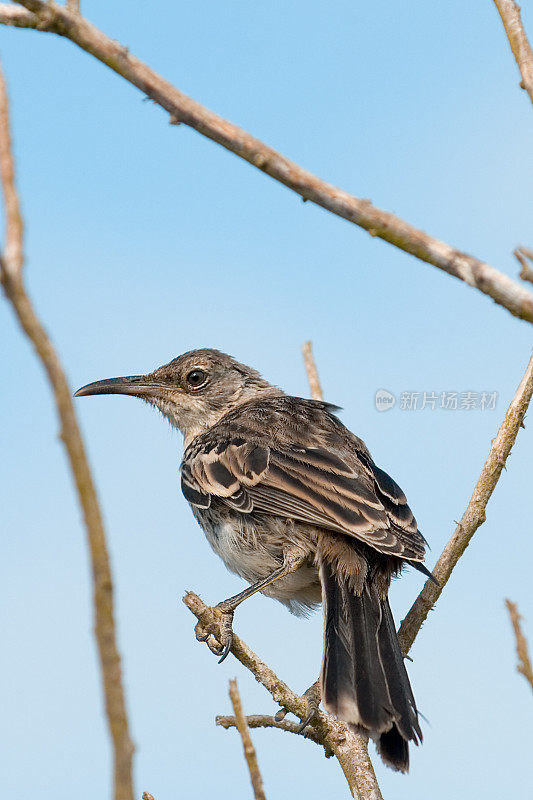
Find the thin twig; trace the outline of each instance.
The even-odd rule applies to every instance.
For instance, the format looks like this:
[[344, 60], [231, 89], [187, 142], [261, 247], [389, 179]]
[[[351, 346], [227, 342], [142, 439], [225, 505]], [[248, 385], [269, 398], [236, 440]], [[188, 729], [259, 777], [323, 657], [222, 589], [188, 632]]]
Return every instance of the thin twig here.
[[234, 710], [236, 727], [241, 737], [244, 752], [244, 756], [249, 770], [255, 800], [266, 800], [264, 791], [262, 778], [258, 763], [255, 749], [251, 738], [247, 720], [243, 712], [241, 700], [236, 679], [229, 681], [229, 695]]
[[15, 183], [15, 170], [9, 120], [9, 105], [3, 72], [0, 66], [0, 173], [3, 191], [5, 215], [5, 246], [2, 261], [2, 272], [13, 281], [22, 280], [22, 271], [24, 259], [24, 227], [17, 190]]
[[533, 263], [533, 251], [528, 248], [522, 246], [514, 249], [514, 255], [521, 265], [521, 270], [519, 276], [522, 280], [528, 281], [533, 283], [533, 269], [527, 261]]
[[[126, 79], [169, 113], [171, 122], [186, 124], [229, 150], [308, 200], [366, 230], [373, 236], [378, 237], [478, 289], [519, 318], [533, 322], [533, 294], [518, 283], [489, 265], [429, 235], [390, 213], [377, 208], [368, 200], [358, 198], [320, 179], [235, 125], [209, 110], [181, 92], [130, 53], [126, 47], [108, 37], [81, 16], [60, 5], [39, 0], [18, 0], [20, 4], [35, 15], [35, 28], [66, 37]], [[17, 24], [8, 4], [0, 4], [0, 23]], [[24, 16], [21, 26], [28, 27], [28, 18]]]
[[[367, 750], [367, 742], [361, 737], [351, 732], [345, 724], [320, 710], [313, 722], [313, 726], [320, 741], [327, 751], [332, 751], [338, 760], [353, 795], [361, 800], [383, 800]], [[230, 652], [255, 676], [257, 681], [263, 685], [281, 707], [296, 715], [302, 721], [306, 718], [308, 711], [307, 700], [294, 692], [234, 633]], [[203, 631], [221, 640], [221, 616], [218, 610], [208, 606], [194, 592], [188, 592], [183, 599], [184, 603], [197, 618]]]
[[302, 346], [302, 352], [312, 398], [316, 400], [323, 400], [323, 394], [316, 365], [312, 351], [312, 345], [311, 341], [306, 341]]
[[517, 671], [524, 676], [533, 690], [533, 669], [529, 655], [527, 641], [521, 629], [520, 620], [522, 619], [518, 611], [518, 606], [507, 598], [505, 601], [511, 620], [515, 635], [518, 660]]
[[120, 658], [117, 646], [113, 610], [112, 580], [104, 528], [96, 494], [71, 398], [71, 393], [58, 356], [30, 301], [24, 286], [22, 270], [23, 262], [23, 228], [15, 182], [9, 129], [8, 102], [4, 79], [0, 69], [0, 165], [6, 215], [6, 248], [0, 262], [0, 278], [6, 296], [11, 303], [22, 328], [32, 343], [49, 379], [61, 424], [60, 437], [66, 448], [86, 527], [92, 566], [95, 621], [95, 630], [102, 671], [107, 719], [113, 743], [114, 767], [114, 800], [133, 800], [132, 770], [133, 745], [130, 738], [121, 675]]
[[494, 0], [496, 6], [501, 18], [514, 56], [520, 71], [522, 78], [520, 86], [527, 91], [533, 103], [533, 52], [524, 29], [521, 19], [520, 6], [513, 0]]
[[[323, 741], [317, 734], [311, 725], [307, 725], [302, 732], [300, 724], [287, 719], [278, 720], [273, 716], [260, 714], [262, 715], [249, 715], [245, 717], [249, 728], [253, 729], [258, 728], [273, 728], [291, 733], [312, 741], [318, 745], [324, 747]], [[233, 716], [218, 715], [215, 721], [217, 725], [226, 729], [236, 727], [236, 718]], [[334, 754], [330, 751], [326, 751], [327, 757]]]
[[438, 560], [433, 572], [439, 586], [428, 580], [403, 621], [399, 631], [399, 638], [402, 651], [407, 654], [426, 618], [440, 596], [453, 570], [478, 528], [486, 519], [485, 509], [498, 481], [521, 427], [533, 393], [533, 354], [530, 359], [523, 378], [506, 413], [497, 435], [493, 441], [489, 453], [466, 510]]

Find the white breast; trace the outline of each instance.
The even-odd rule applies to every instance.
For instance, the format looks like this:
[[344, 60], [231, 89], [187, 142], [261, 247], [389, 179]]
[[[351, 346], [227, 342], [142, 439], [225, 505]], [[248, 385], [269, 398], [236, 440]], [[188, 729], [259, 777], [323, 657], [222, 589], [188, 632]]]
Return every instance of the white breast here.
[[229, 570], [239, 575], [251, 584], [265, 578], [281, 565], [281, 561], [275, 558], [274, 554], [267, 551], [257, 539], [253, 525], [246, 524], [247, 520], [241, 520], [237, 518], [235, 522], [224, 521], [215, 525], [211, 531], [206, 531], [207, 538], [213, 549], [221, 558]]

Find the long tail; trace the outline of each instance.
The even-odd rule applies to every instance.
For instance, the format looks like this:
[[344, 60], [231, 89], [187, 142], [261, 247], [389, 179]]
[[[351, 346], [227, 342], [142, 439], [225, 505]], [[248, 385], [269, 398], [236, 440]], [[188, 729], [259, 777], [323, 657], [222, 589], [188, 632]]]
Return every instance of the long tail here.
[[361, 595], [356, 594], [347, 579], [332, 569], [329, 563], [323, 562], [320, 566], [323, 599], [325, 630], [324, 652], [321, 677], [322, 699], [326, 709], [374, 739], [383, 761], [394, 769], [407, 773], [409, 766], [408, 741], [419, 744], [422, 740], [415, 701], [404, 664], [391, 611], [387, 598], [380, 598], [376, 587], [366, 580]]

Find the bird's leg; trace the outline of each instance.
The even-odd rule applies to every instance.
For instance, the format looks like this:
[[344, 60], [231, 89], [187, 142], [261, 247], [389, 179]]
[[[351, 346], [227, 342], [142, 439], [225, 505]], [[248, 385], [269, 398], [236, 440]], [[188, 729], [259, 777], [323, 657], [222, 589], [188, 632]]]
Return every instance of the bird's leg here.
[[[306, 690], [302, 696], [307, 702], [307, 713], [297, 731], [297, 733], [302, 733], [308, 725], [312, 723], [319, 710], [321, 699], [320, 678]], [[276, 714], [274, 718], [278, 723], [283, 720], [288, 712], [287, 708], [281, 708]]]
[[285, 550], [283, 564], [264, 579], [251, 585], [241, 592], [219, 603], [215, 608], [222, 614], [220, 643], [213, 635], [206, 633], [202, 626], [198, 623], [195, 628], [196, 638], [200, 641], [206, 641], [209, 648], [214, 654], [220, 656], [219, 663], [223, 661], [229, 653], [233, 637], [232, 624], [235, 609], [245, 600], [268, 586], [277, 580], [291, 574], [299, 569], [307, 559], [307, 555], [300, 549]]

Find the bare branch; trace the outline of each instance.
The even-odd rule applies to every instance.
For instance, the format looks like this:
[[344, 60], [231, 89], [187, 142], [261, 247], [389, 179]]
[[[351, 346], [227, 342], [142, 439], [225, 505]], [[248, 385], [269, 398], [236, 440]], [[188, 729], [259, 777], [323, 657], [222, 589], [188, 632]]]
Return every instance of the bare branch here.
[[312, 345], [311, 341], [306, 341], [302, 346], [302, 351], [312, 398], [316, 400], [323, 400], [323, 394], [315, 361], [312, 352]]
[[[361, 800], [383, 800], [368, 753], [366, 740], [351, 732], [345, 724], [320, 710], [312, 724], [317, 736], [325, 749], [332, 752], [338, 760], [353, 795]], [[243, 665], [253, 673], [257, 681], [267, 689], [277, 703], [303, 721], [309, 712], [306, 699], [296, 694], [234, 633], [231, 652]], [[183, 599], [184, 603], [197, 618], [203, 631], [220, 639], [221, 635], [220, 623], [221, 617], [219, 610], [205, 605], [203, 601], [193, 592], [188, 592]]]
[[522, 78], [520, 86], [527, 91], [533, 103], [533, 52], [527, 37], [521, 20], [520, 7], [514, 0], [494, 0], [502, 21], [514, 56], [520, 71]]
[[533, 251], [522, 246], [514, 249], [514, 255], [521, 265], [521, 271], [519, 277], [523, 280], [528, 281], [533, 283], [533, 270], [528, 261], [533, 263]]
[[241, 700], [236, 679], [229, 681], [229, 694], [235, 716], [235, 723], [241, 737], [245, 757], [250, 775], [255, 800], [266, 800], [264, 791], [262, 778], [258, 763], [255, 749], [252, 742], [249, 729], [246, 718], [243, 712]]
[[533, 393], [533, 354], [530, 359], [523, 378], [506, 413], [497, 435], [493, 441], [489, 453], [466, 510], [453, 535], [445, 547], [433, 571], [433, 575], [439, 582], [438, 587], [428, 580], [401, 625], [399, 632], [399, 639], [404, 655], [409, 651], [422, 625], [441, 594], [454, 568], [478, 528], [486, 519], [485, 509], [498, 481], [521, 427]]
[[57, 354], [33, 307], [24, 287], [22, 271], [23, 259], [23, 226], [14, 178], [14, 169], [9, 130], [8, 101], [4, 79], [0, 69], [0, 166], [7, 223], [6, 248], [0, 263], [0, 278], [6, 296], [12, 305], [21, 326], [33, 345], [49, 379], [61, 424], [61, 439], [66, 448], [86, 527], [92, 566], [95, 619], [95, 630], [103, 678], [107, 719], [113, 743], [114, 763], [114, 800], [133, 800], [132, 767], [133, 745], [130, 739], [121, 677], [120, 656], [117, 648], [113, 609], [112, 579], [105, 536], [101, 514], [66, 378]]
[[9, 275], [13, 280], [21, 280], [24, 256], [23, 249], [24, 228], [17, 191], [15, 184], [15, 173], [9, 122], [9, 112], [7, 91], [2, 71], [0, 69], [0, 174], [3, 190], [5, 214], [5, 246], [2, 263], [2, 271]]
[[79, 0], [66, 0], [66, 8], [75, 13], [80, 13], [80, 9]]
[[520, 620], [522, 619], [518, 611], [518, 606], [507, 598], [505, 601], [512, 623], [515, 635], [518, 660], [517, 671], [524, 676], [533, 690], [533, 669], [529, 655], [527, 641], [521, 629]]
[[[320, 746], [324, 746], [322, 739], [318, 736], [314, 729], [309, 724], [302, 732], [300, 724], [287, 719], [277, 720], [275, 717], [267, 715], [247, 715], [246, 720], [248, 725], [251, 729], [260, 728], [273, 728], [291, 733], [300, 736], [313, 742]], [[217, 725], [227, 729], [236, 727], [236, 720], [234, 716], [226, 716], [218, 715], [215, 721]], [[325, 750], [328, 757], [334, 754], [330, 751]]]
[[[533, 294], [503, 273], [489, 265], [427, 234], [394, 215], [373, 206], [370, 201], [356, 197], [320, 179], [230, 122], [215, 114], [177, 89], [129, 52], [127, 48], [106, 36], [81, 16], [60, 5], [39, 0], [17, 0], [37, 17], [36, 28], [66, 37], [126, 79], [168, 112], [172, 123], [183, 123], [216, 142], [291, 189], [302, 197], [366, 230], [370, 233], [478, 289], [519, 318], [533, 322]], [[0, 4], [0, 22], [10, 5]], [[12, 17], [8, 24], [18, 24]], [[24, 17], [24, 27], [29, 27]]]
[[0, 3], [0, 23], [9, 26], [25, 28], [38, 29], [39, 27], [39, 19], [34, 14], [27, 10], [14, 5], [4, 3]]

